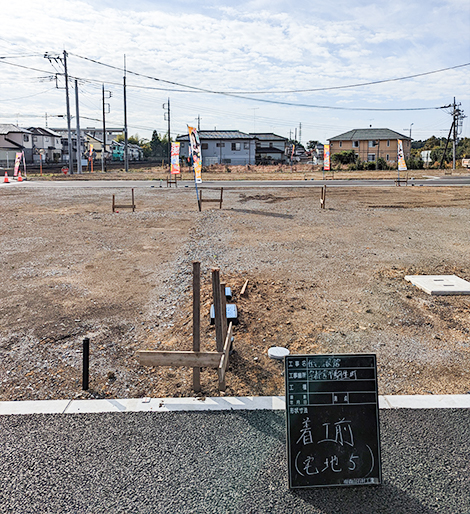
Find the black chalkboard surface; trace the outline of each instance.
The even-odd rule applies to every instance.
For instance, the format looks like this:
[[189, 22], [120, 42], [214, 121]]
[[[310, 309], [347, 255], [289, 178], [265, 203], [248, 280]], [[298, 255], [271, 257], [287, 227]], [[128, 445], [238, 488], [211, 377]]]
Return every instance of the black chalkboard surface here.
[[340, 355], [290, 355], [285, 358], [286, 406], [289, 488], [340, 486], [375, 485], [381, 483], [381, 470], [376, 355], [344, 354]]

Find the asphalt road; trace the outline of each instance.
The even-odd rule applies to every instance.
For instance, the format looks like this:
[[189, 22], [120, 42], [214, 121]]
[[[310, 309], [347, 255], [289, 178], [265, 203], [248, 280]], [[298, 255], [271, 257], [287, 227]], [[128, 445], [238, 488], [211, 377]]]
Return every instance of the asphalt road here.
[[[229, 189], [252, 188], [300, 188], [319, 187], [323, 185], [330, 187], [395, 187], [395, 180], [376, 179], [378, 180], [360, 179], [343, 180], [337, 179], [329, 180], [296, 180], [288, 181], [284, 180], [266, 181], [241, 180], [233, 181], [205, 181], [197, 186], [201, 188], [220, 188]], [[49, 181], [37, 181], [33, 179], [18, 183], [11, 179], [9, 184], [0, 183], [0, 187], [13, 188], [19, 187], [24, 188], [32, 187], [37, 188], [145, 188], [151, 187], [156, 188], [167, 188], [165, 181], [151, 180], [153, 181], [141, 180], [75, 180]], [[409, 180], [407, 186], [403, 185], [399, 187], [442, 186], [470, 186], [470, 176], [446, 177], [435, 177], [424, 179]], [[179, 182], [179, 188], [194, 188], [196, 184], [192, 181]]]
[[316, 489], [289, 491], [287, 484], [287, 470], [285, 442], [285, 416], [283, 411], [252, 411], [80, 414], [63, 414], [0, 416], [0, 513], [205, 513], [277, 513], [368, 514], [383, 513], [402, 514], [470, 514], [470, 411], [466, 409], [393, 409], [380, 411], [383, 485]]

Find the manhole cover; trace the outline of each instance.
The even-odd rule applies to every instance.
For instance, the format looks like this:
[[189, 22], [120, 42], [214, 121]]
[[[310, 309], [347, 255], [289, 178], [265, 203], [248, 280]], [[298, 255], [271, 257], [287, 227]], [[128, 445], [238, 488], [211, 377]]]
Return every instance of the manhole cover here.
[[459, 295], [470, 294], [470, 282], [460, 278], [455, 275], [413, 275], [411, 276], [405, 276], [405, 280], [409, 281], [414, 285], [431, 295]]
[[268, 349], [268, 356], [273, 359], [281, 360], [290, 353], [288, 349], [283, 347], [272, 347]]

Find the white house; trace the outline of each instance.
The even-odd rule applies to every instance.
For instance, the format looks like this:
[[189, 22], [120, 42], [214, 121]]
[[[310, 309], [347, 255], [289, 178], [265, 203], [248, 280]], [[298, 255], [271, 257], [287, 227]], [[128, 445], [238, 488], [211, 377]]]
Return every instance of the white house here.
[[256, 163], [271, 163], [269, 162], [281, 163], [286, 161], [286, 150], [288, 139], [273, 133], [251, 133], [256, 139]]
[[62, 148], [61, 135], [47, 128], [35, 127], [31, 127], [28, 129], [32, 135], [33, 160], [36, 164], [40, 162], [40, 154], [42, 154], [42, 162], [58, 162], [62, 160]]
[[[223, 131], [198, 131], [201, 145], [202, 165], [205, 166], [216, 164], [249, 165], [256, 163], [256, 140], [255, 136], [241, 132], [237, 130]], [[187, 158], [190, 152], [189, 141], [189, 134], [176, 137], [176, 141], [180, 143], [180, 158]]]
[[32, 163], [33, 159], [33, 146], [32, 135], [30, 131], [11, 124], [0, 124], [0, 165], [12, 168], [15, 162], [16, 153], [24, 151], [24, 155], [26, 163]]

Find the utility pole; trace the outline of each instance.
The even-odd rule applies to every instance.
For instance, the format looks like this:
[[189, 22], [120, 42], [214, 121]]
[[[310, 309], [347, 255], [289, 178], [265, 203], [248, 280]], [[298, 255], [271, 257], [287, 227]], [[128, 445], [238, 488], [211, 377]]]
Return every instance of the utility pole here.
[[453, 165], [452, 169], [455, 170], [456, 166], [456, 152], [457, 140], [461, 121], [465, 118], [463, 111], [460, 107], [461, 103], [457, 104], [454, 96], [453, 103], [443, 108], [452, 108], [451, 114], [452, 116], [452, 124], [450, 128], [440, 165], [441, 170], [445, 159], [448, 144], [452, 134], [453, 144]]
[[[108, 109], [110, 105], [105, 103], [105, 93], [104, 84], [102, 84], [102, 111], [103, 125], [103, 129], [102, 154], [102, 172], [107, 172], [106, 159], [105, 155], [106, 153], [106, 126], [105, 119], [106, 109], [106, 105], [108, 105]], [[110, 99], [112, 95], [112, 91], [107, 91]]]
[[198, 134], [200, 131], [200, 115], [198, 115]]
[[103, 129], [102, 148], [101, 153], [102, 159], [102, 172], [104, 173], [106, 170], [105, 164], [106, 142], [106, 134], [105, 113], [105, 95], [104, 84], [102, 84], [102, 107]]
[[168, 97], [168, 115], [167, 113], [168, 119], [168, 158], [169, 172], [171, 175], [171, 148], [170, 133], [171, 135], [170, 128], [170, 100]]
[[128, 154], [128, 139], [127, 116], [127, 111], [126, 88], [126, 57], [124, 54], [124, 74], [123, 78], [124, 96], [124, 131], [125, 142], [124, 154], [125, 166], [125, 170], [127, 173], [129, 169]]
[[451, 169], [455, 170], [456, 168], [456, 152], [457, 132], [457, 128], [459, 119], [458, 117], [455, 98], [454, 96], [453, 105], [453, 157], [453, 168]]
[[73, 172], [72, 146], [71, 126], [70, 105], [69, 96], [68, 81], [67, 58], [67, 53], [64, 49], [63, 54], [63, 59], [65, 75], [66, 102], [67, 119], [68, 139], [69, 163], [69, 172], [72, 176]]
[[76, 124], [77, 146], [77, 173], [80, 174], [82, 173], [81, 152], [81, 135], [80, 131], [79, 110], [79, 98], [78, 85], [78, 81], [79, 80], [75, 79], [75, 90], [76, 112]]
[[301, 144], [301, 135], [302, 125], [300, 121], [299, 126], [299, 144]]
[[162, 107], [165, 111], [165, 108], [168, 112], [164, 113], [164, 117], [168, 122], [168, 136], [167, 134], [168, 142], [168, 155], [169, 173], [171, 173], [171, 152], [170, 131], [170, 100], [168, 97], [168, 102], [163, 104]]

